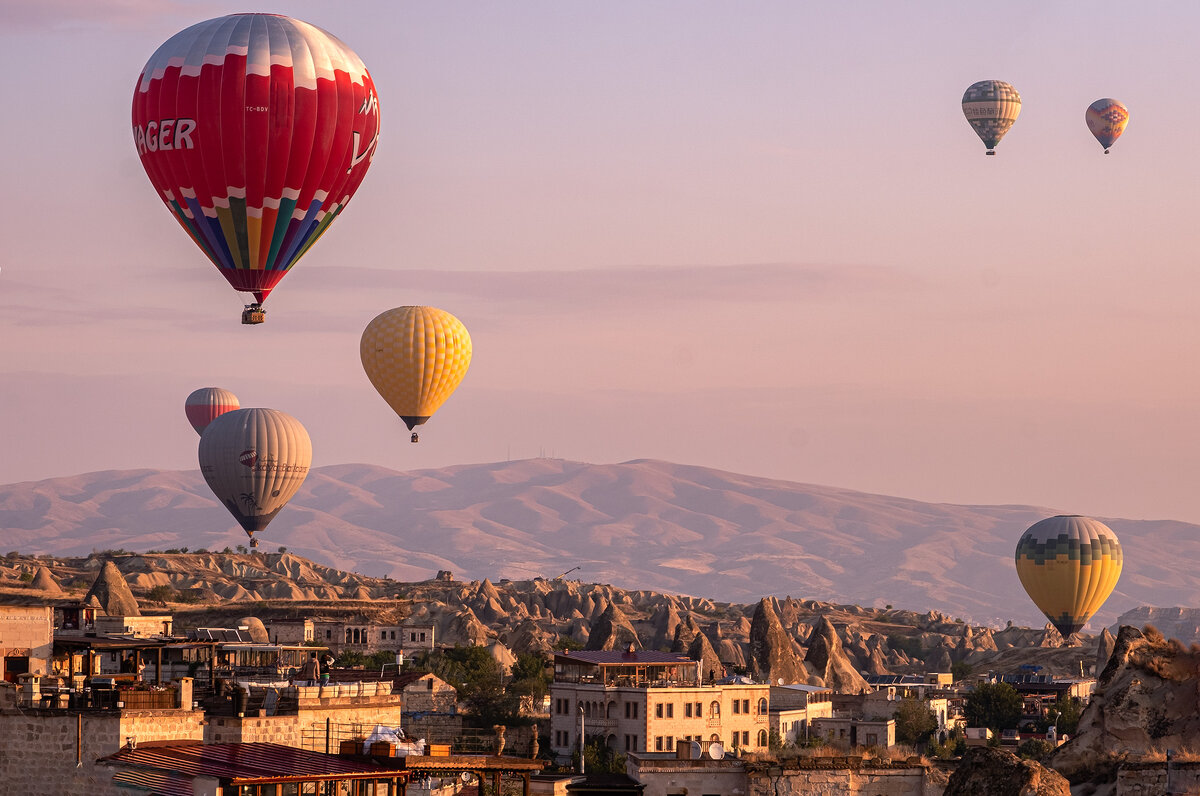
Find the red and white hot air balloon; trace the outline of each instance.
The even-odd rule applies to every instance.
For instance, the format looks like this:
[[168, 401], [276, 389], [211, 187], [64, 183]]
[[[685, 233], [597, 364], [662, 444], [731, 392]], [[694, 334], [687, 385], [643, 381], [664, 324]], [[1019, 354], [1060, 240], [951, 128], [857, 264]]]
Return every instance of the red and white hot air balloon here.
[[240, 405], [238, 398], [228, 390], [215, 387], [207, 387], [195, 390], [187, 398], [185, 402], [185, 412], [188, 420], [198, 434], [203, 434], [204, 429], [217, 417], [227, 412], [239, 409]]
[[263, 322], [262, 302], [292, 266], [308, 250], [349, 202], [365, 175], [377, 148], [380, 118], [375, 84], [358, 56], [340, 40], [313, 25], [278, 14], [233, 14], [195, 24], [172, 37], [149, 58], [136, 85], [132, 108], [133, 134], [138, 155], [155, 189], [180, 224], [236, 290], [254, 294], [255, 301], [243, 314], [243, 323]]

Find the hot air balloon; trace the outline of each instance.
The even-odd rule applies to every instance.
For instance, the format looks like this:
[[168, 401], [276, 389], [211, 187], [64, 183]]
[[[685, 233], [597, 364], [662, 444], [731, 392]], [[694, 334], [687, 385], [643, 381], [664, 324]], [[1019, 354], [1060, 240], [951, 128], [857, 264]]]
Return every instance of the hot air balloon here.
[[1085, 118], [1088, 128], [1096, 139], [1104, 148], [1104, 154], [1108, 154], [1112, 145], [1123, 133], [1128, 121], [1129, 115], [1127, 108], [1118, 100], [1110, 98], [1102, 98], [1092, 103], [1085, 112]]
[[196, 389], [187, 398], [185, 402], [185, 411], [188, 421], [199, 434], [203, 434], [204, 429], [217, 417], [223, 414], [240, 408], [239, 399], [231, 392], [222, 388], [212, 387]]
[[255, 300], [243, 313], [243, 324], [264, 321], [263, 301], [293, 265], [325, 231], [353, 196], [374, 157], [379, 133], [379, 106], [373, 81], [358, 56], [337, 38], [310, 24], [284, 16], [256, 13], [231, 15], [200, 22], [173, 36], [150, 57], [137, 82], [132, 105], [133, 136], [139, 157], [155, 189], [180, 224], [236, 290], [252, 293]]
[[1019, 94], [1011, 84], [996, 80], [984, 80], [972, 84], [963, 95], [962, 108], [968, 121], [987, 148], [986, 155], [994, 155], [996, 146], [1017, 120], [1021, 107], [1021, 99]]
[[263, 530], [300, 488], [310, 468], [312, 451], [309, 435], [301, 423], [286, 413], [274, 409], [246, 408], [225, 413], [213, 420], [201, 436], [198, 453], [201, 470], [209, 486], [247, 533], [253, 547], [258, 545], [253, 533]]
[[1120, 576], [1123, 560], [1122, 549], [1113, 531], [1097, 520], [1075, 515], [1059, 515], [1035, 523], [1021, 536], [1016, 549], [1016, 569], [1021, 582], [1029, 596], [1057, 629], [1065, 640], [1082, 628], [1112, 592]]
[[[469, 366], [472, 354], [471, 338], [463, 324], [448, 312], [428, 306], [405, 306], [382, 312], [367, 325], [360, 342], [360, 355], [365, 372], [376, 389], [412, 432], [416, 425], [424, 424], [459, 385]], [[415, 430], [411, 436], [411, 442], [419, 442]]]

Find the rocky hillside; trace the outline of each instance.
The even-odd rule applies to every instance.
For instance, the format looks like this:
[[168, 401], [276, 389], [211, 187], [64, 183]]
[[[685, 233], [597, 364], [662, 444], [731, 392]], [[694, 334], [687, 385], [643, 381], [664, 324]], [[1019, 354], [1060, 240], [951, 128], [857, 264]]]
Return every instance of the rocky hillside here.
[[1183, 750], [1194, 756], [1200, 729], [1200, 646], [1187, 647], [1177, 640], [1168, 639], [1151, 626], [1141, 630], [1123, 625], [1116, 638], [1113, 653], [1100, 675], [1096, 692], [1081, 716], [1076, 737], [1055, 751], [1049, 763], [1076, 783], [1107, 768], [1114, 771], [1120, 763], [1155, 750], [1160, 754], [1166, 749]]
[[[423, 580], [444, 569], [471, 580], [549, 578], [568, 572], [588, 581], [751, 604], [763, 595], [938, 612], [979, 624], [1042, 624], [1043, 618], [1021, 588], [1012, 565], [1015, 542], [1030, 524], [1058, 511], [1028, 506], [967, 506], [931, 503], [768, 479], [658, 461], [604, 465], [537, 459], [402, 473], [366, 464], [315, 468], [299, 493], [272, 523], [263, 541], [263, 550], [286, 549], [328, 566], [408, 581]], [[199, 473], [142, 470], [98, 473], [0, 486], [0, 536], [7, 550], [78, 557], [109, 548], [218, 550], [246, 543], [246, 537], [209, 491]], [[1200, 604], [1200, 534], [1195, 526], [1165, 521], [1108, 520], [1125, 546], [1125, 573], [1092, 625], [1098, 629], [1138, 605]]]
[[[918, 613], [768, 596], [751, 603], [733, 603], [563, 579], [402, 582], [341, 571], [289, 554], [160, 554], [60, 558], [12, 556], [0, 560], [0, 601], [74, 603], [94, 594], [124, 602], [127, 589], [142, 613], [171, 612], [178, 628], [233, 625], [249, 614], [269, 624], [273, 619], [324, 616], [361, 617], [386, 624], [408, 620], [435, 625], [439, 641], [489, 646], [513, 652], [546, 652], [567, 643], [593, 649], [635, 647], [679, 651], [704, 661], [705, 673], [746, 672], [763, 678], [830, 685], [846, 691], [863, 691], [862, 675], [947, 670], [958, 661], [997, 671], [1016, 671], [1020, 665], [1037, 661], [1049, 672], [1068, 674], [1094, 666], [1095, 647], [1091, 640], [1066, 648], [1054, 629], [1008, 628], [998, 631], [957, 621], [937, 612]], [[116, 570], [120, 583], [108, 574]]]

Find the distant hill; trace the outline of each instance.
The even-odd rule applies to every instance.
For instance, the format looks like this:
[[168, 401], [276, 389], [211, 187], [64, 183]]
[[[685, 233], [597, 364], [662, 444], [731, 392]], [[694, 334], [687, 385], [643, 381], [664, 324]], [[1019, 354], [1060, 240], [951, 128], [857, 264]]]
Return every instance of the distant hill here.
[[[1021, 590], [1012, 562], [1015, 541], [1032, 522], [1058, 512], [1038, 507], [935, 504], [647, 460], [608, 465], [537, 459], [402, 473], [371, 465], [337, 465], [314, 469], [299, 494], [267, 530], [261, 550], [287, 549], [326, 566], [404, 581], [419, 581], [445, 569], [464, 579], [553, 577], [577, 567], [572, 578], [746, 604], [769, 595], [939, 612], [982, 624], [1015, 623], [1040, 627], [1045, 621]], [[106, 549], [141, 551], [180, 548], [217, 550], [246, 543], [244, 535], [210, 493], [198, 471], [108, 471], [0, 487], [0, 547], [22, 552], [75, 556]], [[1096, 630], [1137, 605], [1200, 605], [1200, 527], [1181, 522], [1103, 519], [1118, 533], [1125, 550], [1125, 572], [1117, 591], [1090, 625]]]

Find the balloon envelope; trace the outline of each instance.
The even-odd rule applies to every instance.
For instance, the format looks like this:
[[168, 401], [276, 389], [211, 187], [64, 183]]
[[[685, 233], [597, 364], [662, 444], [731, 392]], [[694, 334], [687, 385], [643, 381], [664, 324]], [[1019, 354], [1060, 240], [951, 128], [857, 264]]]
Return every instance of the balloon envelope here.
[[1127, 108], [1118, 100], [1110, 98], [1103, 98], [1092, 103], [1085, 112], [1085, 118], [1088, 128], [1100, 144], [1104, 147], [1106, 152], [1123, 133], [1128, 121], [1129, 115]]
[[972, 84], [965, 92], [962, 99], [962, 110], [969, 123], [991, 153], [1018, 118], [1021, 108], [1021, 99], [1019, 94], [1011, 84], [996, 80], [984, 80]]
[[133, 96], [132, 119], [136, 150], [151, 181], [172, 214], [236, 290], [252, 292], [260, 303], [344, 208], [363, 179], [373, 157], [379, 130], [379, 108], [373, 81], [358, 56], [337, 38], [314, 26], [282, 15], [237, 14], [197, 23], [172, 37], [151, 56], [140, 76]]
[[1120, 576], [1123, 563], [1122, 549], [1114, 532], [1104, 524], [1096, 520], [1076, 515], [1063, 515], [1049, 518], [1034, 524], [1021, 536], [1016, 549], [1016, 569], [1021, 582], [1029, 596], [1065, 639], [1082, 628], [1110, 595]]
[[310, 468], [312, 451], [309, 434], [298, 420], [278, 410], [259, 408], [247, 408], [228, 412], [214, 419], [201, 436], [198, 453], [201, 470], [210, 488], [249, 535], [264, 529], [300, 488]]
[[405, 306], [386, 311], [372, 320], [365, 329], [360, 342], [360, 355], [365, 372], [379, 393], [410, 429], [427, 421], [461, 382], [470, 364], [472, 353], [471, 338], [463, 324], [448, 312], [428, 306]]
[[198, 434], [202, 434], [205, 428], [217, 417], [223, 414], [240, 408], [239, 399], [231, 392], [222, 388], [212, 387], [196, 389], [187, 398], [185, 402], [185, 413], [188, 420]]

